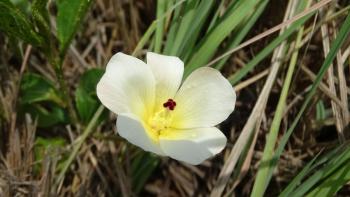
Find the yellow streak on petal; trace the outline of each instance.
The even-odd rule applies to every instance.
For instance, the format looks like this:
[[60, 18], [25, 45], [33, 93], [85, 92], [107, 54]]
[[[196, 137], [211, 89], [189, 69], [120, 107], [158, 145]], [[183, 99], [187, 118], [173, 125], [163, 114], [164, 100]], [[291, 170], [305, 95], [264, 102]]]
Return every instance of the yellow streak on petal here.
[[148, 124], [144, 123], [143, 124], [143, 125], [145, 129], [147, 134], [152, 141], [157, 144], [159, 143], [159, 133], [155, 132]]
[[181, 138], [181, 136], [185, 136], [184, 135], [186, 131], [187, 130], [179, 130], [171, 129], [167, 129], [160, 133], [159, 138], [170, 140], [175, 140]]

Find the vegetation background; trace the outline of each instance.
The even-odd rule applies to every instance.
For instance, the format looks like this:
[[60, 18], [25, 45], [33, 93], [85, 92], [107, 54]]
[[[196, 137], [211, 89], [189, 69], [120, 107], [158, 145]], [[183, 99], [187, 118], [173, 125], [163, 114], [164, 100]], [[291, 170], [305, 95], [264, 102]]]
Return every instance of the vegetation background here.
[[[350, 173], [349, 120], [350, 29], [349, 0], [291, 0], [287, 1], [271, 0], [157, 0], [151, 1], [117, 0], [0, 0], [0, 196], [335, 196], [350, 196]], [[210, 66], [220, 70], [229, 80], [235, 88], [238, 96], [236, 108], [232, 115], [219, 126], [228, 139], [228, 144], [222, 153], [198, 166], [193, 166], [145, 152], [127, 142], [115, 134], [115, 117], [102, 107], [96, 96], [95, 87], [110, 57], [120, 51], [141, 58], [149, 51], [180, 57], [186, 63], [185, 76], [200, 66]]]

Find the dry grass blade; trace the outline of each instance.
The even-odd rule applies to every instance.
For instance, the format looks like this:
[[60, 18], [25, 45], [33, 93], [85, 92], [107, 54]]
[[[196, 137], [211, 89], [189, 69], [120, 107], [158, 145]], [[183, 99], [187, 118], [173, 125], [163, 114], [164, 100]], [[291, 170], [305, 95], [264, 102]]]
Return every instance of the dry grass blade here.
[[39, 183], [40, 187], [41, 195], [44, 196], [50, 196], [52, 181], [52, 179], [54, 175], [52, 174], [55, 170], [55, 165], [54, 167], [52, 160], [49, 158], [51, 157], [46, 157], [43, 162], [43, 174], [41, 179]]
[[89, 69], [89, 65], [88, 64], [82, 56], [78, 51], [73, 45], [70, 45], [69, 50], [70, 51], [68, 51], [71, 56], [75, 57], [81, 66], [87, 69], [88, 67]]
[[[345, 127], [349, 124], [350, 118], [348, 102], [347, 89], [348, 89], [344, 72], [344, 63], [343, 65], [341, 50], [339, 50], [336, 57], [337, 63], [337, 67], [339, 83], [340, 97], [341, 101], [343, 105], [342, 109], [343, 121], [343, 126]], [[336, 25], [333, 20], [334, 38], [335, 39], [336, 37]]]
[[346, 48], [343, 53], [341, 59], [343, 65], [349, 57], [350, 53], [350, 46]]
[[[345, 139], [343, 132], [344, 125], [343, 124], [343, 120], [341, 117], [341, 112], [338, 106], [332, 101], [331, 102], [332, 110], [335, 118], [335, 122], [338, 134], [339, 140], [344, 143]], [[324, 55], [325, 58], [329, 52], [330, 48], [329, 32], [327, 24], [323, 24], [321, 27], [322, 40]], [[328, 85], [331, 92], [331, 93], [337, 97], [334, 78], [334, 69], [333, 64], [331, 64], [327, 72], [328, 80]], [[324, 13], [324, 9], [322, 9], [320, 14]]]
[[11, 124], [11, 132], [14, 132], [15, 130], [17, 119], [17, 106], [18, 96], [20, 88], [20, 83], [22, 79], [23, 74], [27, 66], [27, 62], [28, 63], [32, 48], [31, 44], [30, 46], [29, 44], [26, 49], [26, 51], [22, 62], [20, 71], [19, 76], [19, 78], [17, 84], [16, 84], [17, 86], [15, 90], [15, 96], [13, 101], [13, 110]]
[[33, 196], [37, 196], [40, 190], [37, 182], [32, 180], [30, 175], [31, 175], [33, 170], [34, 152], [33, 148], [34, 146], [36, 127], [36, 122], [32, 122], [31, 118], [27, 115], [25, 119], [25, 124], [20, 127], [21, 131], [16, 130], [10, 131], [9, 135], [8, 146], [8, 150], [6, 154], [6, 159], [2, 158], [2, 162], [0, 162], [0, 196], [4, 195], [7, 196], [18, 196], [22, 195]]
[[184, 196], [193, 196], [195, 192], [193, 188], [195, 188], [195, 185], [196, 183], [191, 175], [192, 174], [190, 174], [182, 168], [178, 166], [172, 165], [169, 166], [169, 171], [171, 175], [174, 179], [175, 183], [180, 190], [180, 187], [182, 191], [187, 194], [181, 195]]
[[[231, 194], [234, 190], [247, 174], [249, 171], [254, 153], [254, 149], [256, 144], [257, 139], [260, 128], [260, 126], [259, 127], [257, 126], [255, 130], [255, 132], [252, 143], [251, 144], [248, 152], [246, 156], [243, 164], [240, 170], [239, 174], [237, 178], [234, 182], [232, 186], [228, 191], [226, 195], [227, 197], [231, 195]], [[256, 124], [259, 125], [261, 124], [262, 118], [260, 118], [258, 123]]]
[[241, 82], [235, 86], [235, 91], [238, 92], [244, 88], [248, 87], [247, 86], [251, 85], [257, 81], [268, 75], [269, 71], [269, 69], [265, 69], [265, 70], [250, 78], [246, 80]]
[[[132, 192], [130, 190], [130, 180], [128, 180], [126, 175], [122, 168], [120, 163], [116, 157], [112, 157], [115, 169], [118, 176], [118, 181], [120, 185], [122, 193], [122, 196], [126, 197], [131, 195]], [[110, 151], [112, 155], [118, 155], [118, 153], [115, 147], [112, 143], [108, 143]]]
[[[344, 107], [342, 103], [337, 96], [333, 94], [327, 85], [323, 83], [320, 83], [319, 89], [326, 95], [334, 102], [339, 106], [343, 108]], [[307, 76], [308, 77], [313, 81], [315, 81], [316, 77], [316, 75], [309, 69], [303, 65], [302, 64], [301, 69]]]

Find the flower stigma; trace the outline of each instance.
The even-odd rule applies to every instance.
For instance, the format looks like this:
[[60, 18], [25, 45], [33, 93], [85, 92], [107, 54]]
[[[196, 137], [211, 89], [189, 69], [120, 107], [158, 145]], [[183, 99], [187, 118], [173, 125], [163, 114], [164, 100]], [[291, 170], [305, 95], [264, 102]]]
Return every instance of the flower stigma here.
[[176, 102], [172, 99], [168, 99], [168, 101], [163, 104], [164, 109], [165, 108], [168, 108], [170, 110], [174, 110], [175, 106], [176, 106]]

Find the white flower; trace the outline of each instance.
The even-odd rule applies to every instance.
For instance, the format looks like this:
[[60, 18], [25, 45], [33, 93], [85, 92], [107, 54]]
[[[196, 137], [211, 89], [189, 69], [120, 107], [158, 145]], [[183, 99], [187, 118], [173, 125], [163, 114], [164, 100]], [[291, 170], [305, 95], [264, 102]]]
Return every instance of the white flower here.
[[161, 55], [148, 52], [147, 57], [147, 64], [140, 60], [131, 56], [119, 53], [113, 56], [107, 65], [106, 71], [97, 86], [97, 94], [103, 105], [118, 115], [117, 124], [117, 133], [131, 143], [145, 150], [161, 155], [166, 155], [172, 158], [192, 164], [199, 164], [206, 159], [220, 152], [226, 146], [226, 136], [215, 126], [227, 118], [234, 109], [236, 97], [234, 90], [228, 81], [217, 70], [207, 67], [203, 67], [196, 70], [181, 84], [185, 64], [177, 57]]

